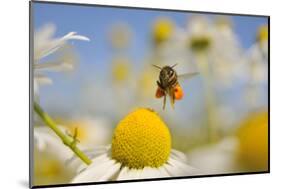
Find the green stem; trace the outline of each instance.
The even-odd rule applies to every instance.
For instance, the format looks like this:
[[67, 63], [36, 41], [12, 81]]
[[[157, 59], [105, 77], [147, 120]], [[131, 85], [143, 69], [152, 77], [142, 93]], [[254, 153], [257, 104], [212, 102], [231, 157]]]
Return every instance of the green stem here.
[[35, 111], [49, 128], [53, 130], [56, 134], [62, 141], [65, 145], [69, 147], [82, 161], [88, 165], [89, 165], [93, 162], [76, 146], [75, 139], [76, 138], [71, 138], [67, 136], [60, 130], [56, 124], [49, 115], [45, 112], [43, 110], [38, 103], [34, 102], [34, 109]]
[[198, 54], [197, 55], [198, 63], [199, 63], [198, 67], [204, 78], [204, 81], [206, 105], [208, 114], [208, 136], [210, 141], [213, 142], [217, 140], [219, 136], [218, 135], [218, 125], [216, 112], [215, 101], [214, 92], [212, 88], [212, 84], [211, 79], [208, 62], [206, 58], [206, 54], [200, 53]]

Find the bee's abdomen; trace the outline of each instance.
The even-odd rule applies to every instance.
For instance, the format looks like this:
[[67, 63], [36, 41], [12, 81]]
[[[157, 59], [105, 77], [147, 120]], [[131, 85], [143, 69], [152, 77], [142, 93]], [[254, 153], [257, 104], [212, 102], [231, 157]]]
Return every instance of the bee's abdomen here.
[[170, 87], [176, 85], [177, 83], [177, 75], [175, 71], [174, 72], [173, 70], [172, 75], [169, 76], [168, 79], [167, 83]]
[[165, 88], [172, 87], [176, 85], [178, 83], [177, 79], [177, 75], [176, 74], [170, 77], [168, 77], [164, 78], [166, 77], [161, 78], [161, 77], [159, 78], [160, 82], [164, 89]]

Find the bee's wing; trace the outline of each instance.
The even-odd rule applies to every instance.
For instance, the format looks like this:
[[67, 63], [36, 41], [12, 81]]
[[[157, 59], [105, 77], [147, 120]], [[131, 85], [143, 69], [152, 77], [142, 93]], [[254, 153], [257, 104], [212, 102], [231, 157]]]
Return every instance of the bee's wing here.
[[193, 72], [189, 73], [179, 74], [178, 77], [179, 79], [184, 80], [193, 78], [195, 76], [199, 75], [199, 72]]

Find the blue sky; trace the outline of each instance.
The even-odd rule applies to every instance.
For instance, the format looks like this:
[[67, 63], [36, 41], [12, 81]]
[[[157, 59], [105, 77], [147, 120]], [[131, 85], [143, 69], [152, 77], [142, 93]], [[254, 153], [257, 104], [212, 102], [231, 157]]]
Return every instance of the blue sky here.
[[[150, 10], [103, 7], [81, 6], [72, 6], [60, 4], [55, 4], [33, 3], [34, 7], [34, 24], [35, 30], [48, 23], [52, 23], [56, 25], [57, 29], [55, 36], [59, 37], [64, 35], [71, 31], [75, 31], [79, 34], [89, 37], [91, 40], [90, 42], [78, 41], [73, 41], [75, 48], [78, 53], [80, 62], [79, 67], [79, 72], [77, 76], [68, 82], [60, 79], [62, 76], [59, 74], [50, 74], [54, 81], [55, 79], [55, 84], [49, 87], [44, 87], [42, 92], [43, 100], [54, 93], [54, 91], [64, 91], [63, 98], [75, 98], [75, 93], [73, 94], [78, 85], [81, 85], [81, 76], [92, 73], [91, 66], [95, 65], [102, 69], [107, 69], [110, 64], [112, 56], [112, 52], [108, 40], [108, 36], [109, 30], [113, 24], [120, 21], [128, 24], [131, 28], [134, 36], [131, 47], [128, 53], [135, 62], [140, 62], [144, 56], [148, 55], [150, 50], [150, 37], [151, 27], [156, 18], [160, 16], [168, 17], [174, 21], [179, 26], [183, 28], [186, 24], [192, 13], [184, 12], [177, 12]], [[254, 42], [257, 29], [262, 25], [267, 24], [267, 18], [263, 17], [235, 16], [230, 16], [234, 25], [234, 29], [240, 40], [244, 48], [249, 48]], [[212, 18], [215, 15], [205, 15]], [[102, 77], [97, 79], [102, 80]]]
[[[149, 51], [148, 43], [152, 22], [159, 16], [164, 16], [169, 17], [179, 26], [184, 27], [190, 14], [181, 12], [168, 12], [152, 10], [129, 9], [104, 7], [73, 6], [58, 4], [49, 4], [35, 3], [34, 9], [35, 25], [34, 23], [35, 29], [38, 28], [47, 23], [54, 23], [57, 27], [56, 35], [60, 36], [64, 35], [70, 31], [77, 31], [79, 34], [87, 36], [91, 39], [91, 43], [78, 43], [74, 45], [78, 49], [82, 62], [100, 62], [100, 60], [107, 62], [109, 47], [107, 39], [108, 32], [111, 26], [116, 22], [121, 21], [127, 23], [132, 28], [135, 37], [130, 52], [133, 58], [137, 59], [143, 57], [143, 55]], [[248, 48], [254, 41], [256, 32], [258, 27], [266, 23], [267, 23], [267, 18], [258, 17], [236, 16], [231, 16], [234, 23], [234, 28], [236, 32], [241, 40], [243, 47]], [[214, 15], [207, 15], [211, 17]]]

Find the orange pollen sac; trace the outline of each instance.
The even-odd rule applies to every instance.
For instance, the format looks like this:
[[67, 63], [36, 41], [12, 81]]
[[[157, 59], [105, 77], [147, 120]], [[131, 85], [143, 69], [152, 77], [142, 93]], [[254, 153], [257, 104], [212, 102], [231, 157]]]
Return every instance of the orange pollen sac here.
[[177, 85], [175, 88], [174, 93], [176, 101], [177, 100], [179, 100], [183, 98], [184, 94], [182, 88], [181, 89], [180, 85]]
[[165, 93], [162, 89], [158, 87], [155, 95], [157, 97], [155, 98], [160, 98], [164, 96], [165, 94]]

